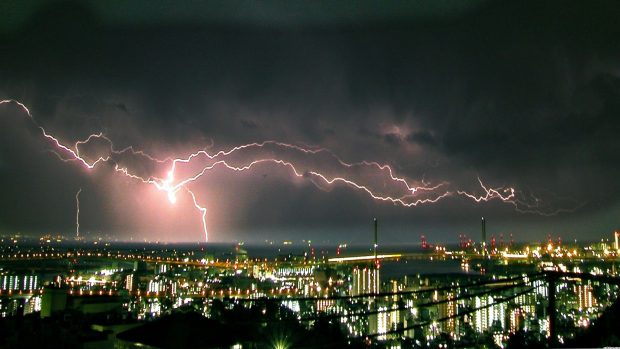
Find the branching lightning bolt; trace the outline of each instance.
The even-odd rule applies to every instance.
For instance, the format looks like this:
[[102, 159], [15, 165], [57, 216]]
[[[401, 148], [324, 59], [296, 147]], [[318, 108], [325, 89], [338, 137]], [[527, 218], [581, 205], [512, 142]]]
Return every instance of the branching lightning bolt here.
[[511, 188], [501, 188], [497, 189], [491, 188], [487, 188], [484, 184], [480, 178], [478, 178], [478, 182], [485, 193], [484, 195], [478, 196], [459, 190], [457, 192], [458, 194], [469, 198], [477, 202], [487, 201], [494, 198], [498, 198], [503, 201], [508, 202], [515, 197], [515, 189]]
[[[366, 194], [372, 199], [406, 207], [435, 203], [447, 197], [458, 195], [479, 203], [494, 200], [500, 200], [514, 206], [517, 211], [550, 214], [538, 211], [538, 198], [532, 203], [527, 200], [517, 198], [516, 190], [511, 187], [489, 188], [478, 177], [478, 183], [485, 194], [478, 195], [462, 190], [449, 190], [449, 182], [442, 182], [432, 185], [422, 180], [418, 186], [405, 178], [396, 176], [391, 166], [372, 161], [364, 161], [352, 163], [346, 162], [328, 149], [294, 145], [271, 140], [240, 145], [211, 154], [205, 150], [198, 150], [185, 157], [159, 159], [141, 150], [137, 150], [132, 146], [121, 149], [116, 149], [112, 140], [102, 133], [96, 133], [74, 143], [72, 147], [65, 145], [36, 122], [29, 110], [23, 103], [13, 100], [1, 100], [0, 104], [13, 103], [23, 109], [30, 119], [39, 129], [44, 138], [50, 141], [54, 148], [53, 152], [64, 162], [75, 161], [89, 171], [102, 163], [113, 163], [115, 171], [129, 178], [151, 185], [165, 193], [170, 203], [174, 204], [180, 191], [186, 192], [191, 198], [194, 206], [200, 212], [205, 240], [208, 240], [206, 213], [207, 209], [199, 203], [196, 194], [188, 187], [210, 171], [219, 167], [236, 172], [248, 171], [261, 164], [270, 164], [288, 169], [294, 177], [308, 178], [318, 187], [342, 184]], [[350, 176], [331, 176], [317, 169], [302, 170], [300, 166], [293, 161], [273, 156], [255, 159], [240, 165], [236, 164], [228, 158], [237, 153], [252, 150], [260, 150], [270, 147], [307, 156], [317, 156], [325, 153], [343, 169], [365, 168], [373, 169], [382, 175], [387, 175], [388, 180], [403, 193], [398, 195], [382, 193]], [[140, 175], [121, 165], [115, 158], [126, 154], [142, 158], [159, 165], [170, 165], [163, 179], [153, 175], [146, 176]], [[109, 154], [92, 159], [81, 153], [80, 148], [96, 140], [107, 142]], [[178, 165], [201, 164], [189, 175], [176, 180]], [[79, 197], [80, 189], [76, 195], [77, 206], [76, 233], [79, 237]], [[420, 192], [424, 192], [426, 196], [420, 197]]]

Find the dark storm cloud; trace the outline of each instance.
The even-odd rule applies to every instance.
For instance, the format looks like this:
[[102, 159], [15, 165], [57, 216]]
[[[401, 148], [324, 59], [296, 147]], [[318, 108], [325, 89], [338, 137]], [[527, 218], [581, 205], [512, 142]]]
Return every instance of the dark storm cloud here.
[[243, 127], [250, 129], [256, 129], [260, 127], [258, 123], [252, 120], [246, 119], [241, 119], [240, 122]]
[[[620, 142], [616, 134], [620, 126], [620, 24], [620, 4], [612, 1], [591, 2], [478, 2], [469, 6], [445, 2], [420, 6], [396, 2], [378, 8], [370, 3], [342, 4], [294, 2], [285, 5], [272, 2], [239, 6], [238, 10], [211, 4], [167, 11], [135, 1], [119, 11], [88, 2], [45, 2], [27, 6], [9, 2], [4, 17], [9, 15], [0, 38], [4, 53], [0, 58], [0, 97], [20, 99], [30, 106], [40, 122], [70, 141], [101, 129], [124, 146], [132, 144], [169, 153], [192, 142], [197, 148], [220, 147], [270, 139], [328, 147], [352, 162], [367, 159], [390, 163], [403, 174], [415, 179], [446, 180], [476, 189], [476, 175], [496, 185], [510, 184], [551, 201], [550, 205], [574, 207], [586, 203], [574, 216], [583, 218], [572, 227], [558, 225], [564, 217], [545, 218], [519, 214], [497, 203], [477, 206], [457, 200], [414, 210], [374, 204], [344, 188], [328, 195], [311, 187], [300, 188], [260, 175], [252, 187], [258, 192], [237, 209], [243, 212], [227, 229], [241, 235], [256, 226], [279, 228], [355, 226], [375, 213], [389, 219], [398, 227], [411, 227], [415, 221], [428, 229], [453, 231], [467, 226], [474, 215], [493, 215], [505, 226], [521, 224], [525, 231], [571, 229], [582, 232], [612, 229], [617, 222], [605, 217], [589, 227], [589, 217], [596, 214], [611, 217], [618, 212]], [[16, 189], [46, 199], [58, 195], [27, 184], [38, 179], [34, 170], [21, 175]], [[3, 184], [16, 175], [5, 168], [14, 168], [17, 150], [6, 146], [0, 156]], [[10, 201], [27, 205], [17, 192], [8, 192], [0, 210], [24, 217], [25, 213], [5, 210]], [[16, 220], [3, 213], [4, 229], [17, 229], [26, 219]], [[73, 192], [69, 192], [57, 211], [71, 210]], [[59, 229], [72, 229], [72, 214], [65, 221], [52, 223]], [[105, 230], [105, 222], [92, 215], [89, 222]], [[59, 166], [46, 160], [45, 167]], [[18, 154], [28, 156], [30, 148]]]
[[393, 133], [388, 133], [383, 136], [383, 140], [388, 144], [392, 146], [400, 146], [402, 141], [402, 140], [399, 134]]
[[424, 146], [430, 146], [438, 144], [434, 136], [430, 132], [425, 130], [426, 131], [417, 131], [413, 132], [408, 135], [407, 134], [406, 140], [409, 142], [415, 143]]

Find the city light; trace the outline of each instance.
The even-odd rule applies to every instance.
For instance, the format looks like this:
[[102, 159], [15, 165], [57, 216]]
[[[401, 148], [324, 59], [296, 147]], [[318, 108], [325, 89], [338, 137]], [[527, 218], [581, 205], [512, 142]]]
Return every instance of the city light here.
[[0, 348], [213, 348], [472, 349], [617, 347], [620, 343], [620, 180], [620, 59], [620, 1], [547, 3], [543, 0], [450, 2], [246, 1], [6, 1], [0, 5]]

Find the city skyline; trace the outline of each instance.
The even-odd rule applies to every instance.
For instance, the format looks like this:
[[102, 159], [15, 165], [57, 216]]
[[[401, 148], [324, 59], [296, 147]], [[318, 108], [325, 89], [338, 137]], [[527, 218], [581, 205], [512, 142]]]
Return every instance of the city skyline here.
[[521, 1], [227, 0], [192, 1], [4, 0], [0, 2], [0, 340], [0, 349], [24, 348], [127, 349], [163, 348], [226, 349], [480, 349], [620, 347], [620, 137], [620, 1], [532, 0]]
[[612, 38], [620, 29], [612, 15], [619, 5], [607, 1], [591, 7], [571, 2], [561, 5], [552, 2], [530, 8], [513, 2], [506, 6], [483, 1], [462, 5], [407, 5], [396, 2], [374, 15], [370, 4], [362, 3], [355, 14], [338, 4], [319, 3], [317, 8], [298, 2], [285, 9], [268, 2], [256, 14], [208, 4], [182, 9], [172, 13], [156, 6], [140, 14], [133, 5], [125, 5], [124, 12], [89, 3], [39, 1], [27, 6], [8, 1], [0, 39], [8, 49], [0, 60], [0, 130], [0, 181], [5, 188], [0, 206], [0, 233], [107, 235], [124, 241], [129, 238], [167, 241], [260, 242], [266, 240], [369, 241], [371, 217], [380, 218], [382, 239], [416, 244], [423, 234], [433, 241], [455, 241], [460, 233], [478, 237], [480, 216], [489, 218], [488, 236], [512, 233], [520, 242], [551, 234], [569, 240], [597, 240], [617, 231], [620, 211], [617, 155], [620, 143], [616, 136], [620, 71], [615, 59], [620, 47]]
[[[20, 326], [18, 331], [0, 333], [8, 342], [29, 346], [49, 346], [50, 337], [74, 348], [98, 343], [100, 347], [175, 347], [278, 348], [334, 346], [356, 348], [435, 348], [579, 347], [616, 345], [618, 340], [610, 329], [618, 309], [617, 293], [620, 282], [617, 265], [620, 248], [617, 241], [580, 244], [554, 242], [517, 245], [466, 243], [453, 247], [441, 245], [412, 249], [401, 245], [397, 253], [373, 253], [371, 245], [362, 250], [340, 245], [334, 256], [309, 243], [300, 249], [288, 244], [258, 249], [242, 244], [233, 246], [203, 245], [129, 244], [102, 241], [66, 240], [51, 236], [33, 240], [20, 237], [3, 238], [0, 245], [0, 323], [53, 324], [61, 329], [79, 327], [83, 337], [44, 332], [32, 337], [32, 327]], [[305, 339], [309, 331], [317, 333]]]

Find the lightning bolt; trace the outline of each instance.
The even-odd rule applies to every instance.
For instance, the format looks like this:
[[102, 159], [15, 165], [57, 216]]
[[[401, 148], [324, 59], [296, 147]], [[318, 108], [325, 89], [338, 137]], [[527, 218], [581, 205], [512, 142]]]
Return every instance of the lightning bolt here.
[[187, 189], [188, 193], [191, 195], [193, 202], [194, 206], [201, 212], [201, 216], [204, 234], [205, 234], [205, 241], [208, 241], [208, 236], [206, 220], [206, 215], [207, 211], [205, 207], [200, 206], [198, 203], [195, 195], [191, 190]]
[[513, 202], [511, 201], [515, 196], [515, 189], [509, 187], [503, 188], [487, 188], [478, 176], [478, 181], [485, 194], [480, 196], [477, 196], [464, 191], [458, 190], [457, 192], [458, 194], [469, 198], [479, 203], [479, 202], [488, 201], [492, 199], [497, 198], [503, 201], [508, 202]]
[[[298, 178], [307, 178], [320, 189], [340, 184], [364, 193], [374, 200], [386, 202], [405, 207], [413, 207], [418, 205], [435, 203], [447, 197], [458, 195], [472, 200], [477, 203], [498, 200], [513, 205], [517, 211], [547, 214], [536, 211], [540, 206], [537, 198], [533, 201], [517, 197], [516, 189], [509, 187], [490, 188], [477, 178], [483, 194], [479, 195], [462, 190], [450, 190], [450, 182], [442, 182], [432, 185], [423, 180], [416, 185], [403, 177], [397, 176], [391, 166], [372, 161], [346, 162], [329, 149], [295, 145], [271, 140], [245, 144], [211, 153], [206, 150], [198, 150], [184, 157], [169, 157], [161, 159], [131, 146], [120, 149], [115, 148], [113, 141], [102, 133], [96, 133], [74, 143], [72, 147], [65, 145], [57, 138], [47, 133], [45, 129], [36, 122], [27, 106], [17, 100], [1, 100], [0, 104], [14, 103], [22, 109], [41, 133], [53, 146], [53, 152], [63, 162], [76, 162], [86, 169], [91, 170], [101, 163], [112, 163], [116, 172], [129, 178], [150, 185], [165, 193], [169, 202], [174, 205], [177, 201], [177, 194], [182, 191], [190, 196], [195, 207], [200, 212], [205, 240], [208, 241], [207, 223], [206, 219], [207, 209], [200, 204], [197, 197], [189, 187], [215, 168], [221, 168], [236, 172], [249, 171], [260, 165], [271, 165], [288, 169], [291, 175]], [[361, 168], [373, 170], [386, 178], [394, 190], [402, 194], [385, 193], [350, 176], [332, 176], [323, 171], [315, 169], [302, 170], [300, 166], [293, 161], [274, 156], [261, 157], [242, 164], [237, 164], [229, 158], [237, 153], [273, 149], [305, 156], [321, 156], [325, 154], [344, 170], [354, 170]], [[163, 177], [153, 175], [143, 176], [122, 165], [122, 157], [127, 155], [143, 159], [158, 165], [168, 167]], [[95, 141], [101, 141], [107, 144], [107, 154], [98, 156], [93, 159], [82, 153], [81, 148]], [[179, 166], [195, 166], [200, 165], [189, 174], [177, 179]], [[79, 199], [80, 189], [76, 195], [77, 208], [76, 233], [79, 237]]]
[[80, 226], [79, 221], [80, 209], [80, 205], [79, 196], [82, 190], [81, 187], [77, 192], [75, 196], [76, 202], [76, 238], [79, 238], [79, 228]]

